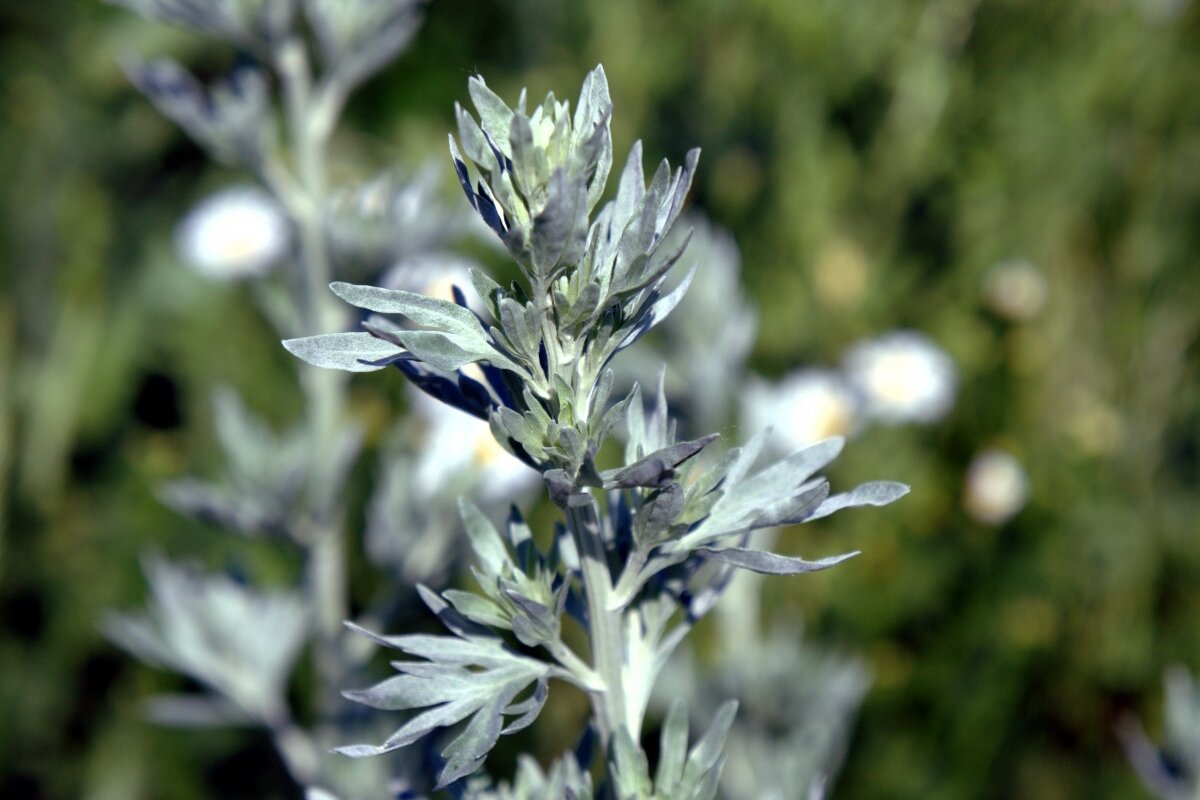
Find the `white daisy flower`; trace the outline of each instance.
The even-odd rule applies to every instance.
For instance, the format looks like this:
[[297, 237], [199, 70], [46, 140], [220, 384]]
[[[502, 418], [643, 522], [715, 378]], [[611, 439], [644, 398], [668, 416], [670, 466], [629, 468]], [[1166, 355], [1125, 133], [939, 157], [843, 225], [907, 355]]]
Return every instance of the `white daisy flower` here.
[[287, 218], [276, 202], [265, 192], [249, 186], [227, 188], [208, 197], [191, 210], [178, 226], [176, 233], [177, 248], [183, 260], [198, 273], [216, 280], [229, 281], [265, 275], [286, 253], [290, 245], [290, 228]]
[[1028, 321], [1037, 315], [1044, 306], [1048, 293], [1048, 284], [1045, 276], [1037, 266], [1023, 259], [1015, 259], [1002, 262], [992, 267], [985, 276], [983, 286], [983, 299], [988, 308], [999, 316], [1014, 322]]
[[1015, 516], [1026, 504], [1029, 494], [1029, 480], [1026, 472], [1018, 460], [1009, 453], [995, 449], [987, 449], [978, 454], [971, 463], [966, 474], [963, 498], [964, 509], [977, 521], [990, 525], [1000, 525]]
[[883, 422], [894, 424], [909, 422], [932, 423], [944, 418], [953, 407], [957, 386], [956, 368], [949, 355], [925, 336], [911, 331], [896, 331], [876, 339], [862, 342], [852, 347], [843, 359], [847, 379], [862, 397], [867, 415]]
[[859, 402], [853, 390], [839, 374], [831, 370], [803, 369], [788, 374], [774, 385], [760, 379], [752, 379], [743, 395], [742, 423], [748, 434], [752, 434], [768, 426], [773, 426], [776, 441], [784, 449], [791, 451], [834, 436], [846, 436], [857, 430], [859, 417]]
[[429, 498], [445, 494], [473, 493], [484, 503], [516, 502], [538, 488], [541, 482], [538, 472], [508, 453], [495, 439], [488, 423], [414, 390], [411, 399], [414, 415], [424, 423], [424, 437], [421, 442], [416, 475], [418, 494]]

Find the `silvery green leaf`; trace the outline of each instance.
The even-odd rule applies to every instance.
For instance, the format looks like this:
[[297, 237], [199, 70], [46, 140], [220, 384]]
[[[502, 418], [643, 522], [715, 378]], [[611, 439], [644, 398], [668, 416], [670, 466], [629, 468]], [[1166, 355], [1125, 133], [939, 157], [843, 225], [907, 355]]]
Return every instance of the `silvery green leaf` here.
[[715, 772], [718, 778], [722, 764], [721, 753], [738, 707], [737, 701], [730, 700], [723, 704], [718, 710], [710, 727], [689, 753], [680, 786], [693, 792], [695, 797], [701, 797], [707, 794], [706, 777]]
[[393, 662], [401, 674], [361, 692], [347, 692], [348, 698], [384, 709], [424, 709], [379, 745], [352, 745], [338, 748], [338, 752], [354, 757], [377, 755], [406, 746], [437, 729], [470, 719], [465, 727], [442, 753], [448, 759], [438, 778], [438, 789], [477, 770], [503, 731], [505, 714], [526, 714], [529, 708], [513, 701], [535, 683], [534, 695], [551, 672], [547, 664], [510, 652], [499, 639], [475, 636], [457, 637], [416, 635], [383, 637], [367, 633], [375, 642], [400, 649], [427, 662]]
[[588, 192], [587, 207], [589, 213], [602, 196], [613, 161], [613, 150], [608, 125], [612, 110], [612, 103], [606, 76], [602, 65], [598, 65], [586, 77], [582, 87], [573, 122], [573, 128], [577, 138], [576, 147], [587, 153], [586, 162], [594, 165], [587, 179]]
[[780, 575], [791, 575], [812, 572], [826, 569], [860, 554], [858, 551], [812, 561], [762, 551], [738, 548], [700, 548], [696, 552], [707, 558], [714, 559], [741, 569], [746, 569], [763, 574]]
[[502, 731], [502, 735], [510, 735], [521, 731], [530, 726], [540, 714], [548, 697], [548, 681], [544, 679], [538, 681], [533, 691], [526, 700], [515, 703], [506, 708], [504, 714], [509, 715], [522, 714], [519, 718], [507, 724]]
[[359, 428], [347, 423], [337, 430], [336, 445], [330, 448], [325, 459], [315, 463], [307, 457], [311, 442], [309, 432], [300, 426], [278, 434], [250, 411], [231, 389], [219, 389], [214, 394], [213, 403], [217, 438], [225, 455], [225, 473], [218, 483], [186, 478], [169, 483], [161, 491], [162, 499], [174, 508], [203, 520], [249, 535], [294, 535], [298, 529], [295, 524], [302, 494], [309, 481], [317, 480], [332, 493], [341, 485], [358, 452], [361, 440]]
[[165, 59], [152, 62], [130, 61], [125, 68], [131, 81], [163, 114], [171, 119], [218, 161], [255, 168], [261, 163], [269, 147], [273, 129], [271, 105], [265, 76], [256, 69], [244, 67], [207, 89], [175, 61]]
[[468, 787], [463, 800], [592, 800], [595, 796], [590, 772], [580, 767], [578, 759], [571, 753], [567, 753], [551, 765], [545, 773], [535, 759], [525, 753], [519, 756], [513, 784], [503, 783], [495, 787], [481, 788]]
[[665, 393], [665, 374], [660, 372], [654, 407], [649, 415], [645, 413], [640, 387], [635, 385], [634, 390], [626, 408], [627, 438], [624, 457], [627, 464], [631, 464], [641, 459], [648, 453], [668, 448], [675, 444], [674, 425], [670, 418]]
[[506, 360], [486, 342], [481, 344], [470, 338], [437, 331], [415, 330], [402, 330], [394, 333], [395, 338], [401, 342], [406, 350], [419, 360], [437, 369], [449, 372], [453, 372], [468, 364], [491, 360]]
[[312, 365], [325, 368], [339, 369], [352, 372], [367, 372], [382, 369], [382, 366], [369, 363], [400, 354], [404, 351], [395, 345], [365, 332], [346, 332], [305, 337], [283, 341], [283, 346], [294, 355]]
[[538, 323], [538, 309], [532, 304], [525, 306], [511, 297], [501, 297], [498, 302], [498, 306], [500, 329], [518, 353], [527, 359], [536, 359], [541, 341], [541, 335]]
[[235, 727], [258, 724], [256, 720], [248, 716], [238, 707], [220, 697], [201, 695], [157, 695], [149, 699], [146, 709], [146, 714], [149, 719], [159, 725], [182, 728]]
[[666, 295], [659, 297], [656, 292], [652, 292], [648, 303], [634, 318], [631, 330], [617, 347], [618, 351], [630, 346], [665, 319], [683, 298], [690, 286], [697, 269], [693, 268], [678, 285]]
[[449, 601], [455, 610], [471, 621], [483, 625], [501, 629], [507, 629], [511, 627], [510, 618], [498, 604], [484, 597], [468, 592], [450, 590], [443, 593], [444, 598]]
[[[474, 637], [487, 639], [494, 636], [493, 632], [482, 626], [471, 621], [457, 612], [441, 597], [424, 585], [418, 583], [416, 587], [422, 601], [446, 628], [465, 640]], [[379, 637], [357, 626], [347, 624], [350, 628], [387, 647], [393, 647], [391, 640], [385, 637]]]
[[615, 795], [621, 799], [654, 797], [654, 787], [649, 774], [649, 764], [648, 757], [634, 741], [626, 728], [622, 726], [616, 733], [611, 742], [610, 771], [615, 787]]
[[887, 481], [864, 483], [849, 492], [831, 496], [826, 500], [811, 514], [803, 521], [811, 521], [825, 517], [842, 509], [863, 506], [882, 506], [892, 503], [907, 494], [910, 490], [906, 484]]
[[284, 510], [270, 498], [253, 495], [247, 496], [235, 488], [221, 486], [190, 478], [184, 478], [166, 484], [158, 493], [162, 501], [179, 512], [213, 524], [251, 536], [266, 535], [283, 535], [287, 529]]
[[634, 520], [634, 534], [638, 543], [656, 544], [678, 519], [684, 508], [684, 492], [678, 483], [670, 483], [664, 488], [656, 492], [644, 501]]
[[206, 575], [150, 558], [145, 565], [153, 596], [146, 613], [109, 615], [104, 624], [105, 633], [117, 644], [150, 663], [176, 670], [201, 682], [256, 719], [269, 720], [277, 712], [295, 658], [308, 635], [308, 611], [302, 599], [294, 593], [259, 593], [223, 575]]
[[479, 124], [460, 104], [455, 102], [455, 112], [460, 138], [467, 155], [476, 165], [485, 165], [491, 157], [490, 147]]
[[682, 779], [687, 756], [687, 748], [689, 732], [687, 705], [682, 699], [676, 698], [671, 705], [661, 730], [659, 761], [655, 775], [655, 786], [664, 788], [678, 785]]
[[833, 461], [841, 452], [844, 446], [844, 439], [840, 437], [831, 437], [796, 451], [773, 465], [756, 474], [752, 479], [739, 482], [741, 487], [740, 496], [744, 502], [751, 503], [775, 497], [793, 487], [802, 484]]
[[459, 502], [459, 509], [470, 541], [478, 562], [489, 577], [499, 577], [505, 575], [505, 568], [513, 566], [503, 539], [497, 530], [479, 508], [466, 497], [460, 497]]
[[[679, 549], [694, 548], [725, 535], [776, 525], [793, 524], [814, 518], [828, 491], [827, 483], [819, 480], [808, 480], [812, 474], [833, 459], [842, 448], [842, 441], [836, 438], [824, 441], [800, 450], [770, 467], [747, 477], [763, 447], [769, 434], [764, 431], [745, 445], [730, 465], [720, 485], [724, 496], [712, 507], [711, 513], [682, 539], [675, 547]], [[867, 495], [875, 499], [882, 498], [868, 491]]]
[[492, 417], [494, 426], [498, 426], [502, 434], [511, 438], [522, 445], [530, 454], [539, 459], [544, 457], [547, 435], [547, 430], [529, 415], [522, 415], [506, 407], [501, 407]]
[[700, 452], [706, 446], [719, 437], [719, 434], [711, 434], [699, 439], [674, 444], [649, 454], [622, 468], [602, 472], [606, 489], [616, 489], [642, 487], [662, 488], [670, 482], [677, 467]]
[[[480, 119], [480, 128], [495, 142], [507, 142], [512, 122], [513, 112], [504, 101], [489, 88], [482, 77], [477, 75], [470, 78], [468, 82], [469, 92]], [[482, 162], [476, 162], [483, 166], [486, 162], [486, 156]]]
[[580, 259], [588, 229], [587, 188], [582, 176], [570, 176], [561, 168], [554, 172], [548, 183], [546, 203], [541, 212], [535, 217], [530, 235], [533, 265], [537, 274], [549, 277], [554, 275], [560, 265], [573, 265]]
[[107, 0], [153, 19], [182, 26], [206, 34], [232, 40], [244, 46], [252, 47], [278, 39], [287, 29], [291, 22], [294, 3], [290, 0]]
[[335, 282], [329, 286], [338, 297], [357, 307], [380, 313], [401, 315], [420, 325], [460, 337], [482, 348], [487, 346], [485, 333], [478, 319], [471, 310], [455, 303], [412, 292]]
[[352, 87], [384, 67], [404, 50], [419, 27], [421, 20], [420, 11], [423, 4], [414, 0], [304, 0], [305, 11], [327, 65], [347, 87]]
[[643, 145], [638, 139], [632, 146], [620, 179], [612, 214], [612, 224], [619, 234], [633, 218], [645, 195], [646, 189], [643, 168]]
[[546, 149], [535, 145], [530, 119], [522, 114], [515, 114], [512, 119], [508, 139], [513, 159], [513, 174], [517, 187], [526, 198], [535, 198], [549, 180], [551, 175], [551, 167]]

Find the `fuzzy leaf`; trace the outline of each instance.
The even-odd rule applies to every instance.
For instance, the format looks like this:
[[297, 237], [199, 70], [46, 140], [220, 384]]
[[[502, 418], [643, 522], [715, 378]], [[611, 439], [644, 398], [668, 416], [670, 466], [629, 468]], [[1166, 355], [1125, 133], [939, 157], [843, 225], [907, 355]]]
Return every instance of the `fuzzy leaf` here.
[[764, 574], [779, 575], [793, 575], [823, 570], [843, 562], [859, 554], [857, 551], [813, 561], [761, 551], [737, 548], [716, 549], [708, 548], [700, 548], [696, 552], [704, 557], [722, 562], [738, 568], [745, 569]]
[[477, 506], [464, 496], [459, 498], [459, 509], [473, 550], [481, 566], [489, 577], [499, 577], [504, 575], [504, 567], [511, 564], [510, 555], [502, 537], [490, 521]]
[[843, 509], [862, 506], [883, 506], [898, 500], [910, 491], [910, 487], [902, 483], [886, 481], [864, 483], [849, 492], [831, 496], [820, 505], [805, 521], [820, 519]]
[[469, 719], [465, 727], [442, 753], [448, 759], [437, 781], [440, 788], [477, 770], [503, 730], [505, 715], [524, 715], [517, 721], [527, 725], [529, 708], [514, 703], [515, 698], [536, 682], [535, 697], [550, 671], [547, 664], [510, 652], [498, 638], [474, 636], [462, 637], [420, 635], [383, 637], [368, 633], [373, 640], [428, 660], [424, 662], [394, 662], [394, 666], [401, 674], [362, 691], [345, 693], [348, 698], [384, 709], [426, 709], [407, 721], [380, 745], [359, 744], [342, 747], [336, 751], [352, 757], [378, 755], [406, 746], [436, 730]]
[[641, 487], [660, 488], [665, 487], [673, 476], [675, 468], [698, 453], [706, 446], [717, 438], [720, 434], [713, 434], [695, 440], [674, 444], [654, 452], [623, 468], [602, 472], [606, 489], [616, 489]]
[[328, 334], [285, 340], [282, 345], [294, 355], [315, 366], [355, 372], [367, 372], [381, 369], [382, 365], [363, 362], [373, 362], [404, 352], [395, 345], [364, 332], [350, 332]]
[[357, 285], [341, 282], [334, 282], [329, 287], [339, 297], [352, 305], [378, 313], [403, 315], [416, 324], [477, 341], [481, 343], [486, 342], [484, 330], [473, 312], [458, 304], [412, 292]]

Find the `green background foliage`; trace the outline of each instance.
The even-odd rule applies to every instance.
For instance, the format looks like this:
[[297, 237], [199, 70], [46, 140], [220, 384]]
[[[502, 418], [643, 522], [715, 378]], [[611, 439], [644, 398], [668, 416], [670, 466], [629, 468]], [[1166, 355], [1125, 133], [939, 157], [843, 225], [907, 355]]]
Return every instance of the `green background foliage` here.
[[[809, 556], [861, 548], [862, 557], [829, 573], [768, 582], [766, 609], [805, 618], [815, 639], [863, 654], [875, 675], [835, 798], [1124, 798], [1141, 796], [1113, 733], [1123, 714], [1139, 713], [1158, 731], [1159, 675], [1172, 662], [1200, 669], [1200, 274], [1195, 255], [1200, 248], [1200, 8], [1158, 0], [747, 0], [738, 4], [708, 0], [435, 0], [412, 49], [356, 96], [335, 147], [334, 175], [441, 158], [447, 195], [455, 189], [444, 136], [476, 70], [503, 96], [573, 93], [586, 70], [603, 61], [613, 90], [616, 152], [643, 137], [648, 157], [678, 160], [690, 145], [704, 148], [693, 203], [732, 231], [743, 251], [745, 281], [763, 316], [754, 365], [772, 377], [800, 365], [833, 364], [855, 340], [902, 326], [923, 331], [948, 350], [960, 368], [961, 396], [948, 420], [930, 427], [873, 428], [851, 443], [833, 473], [835, 484], [882, 477], [906, 480], [915, 491], [896, 507], [834, 519], [782, 542]], [[198, 734], [154, 729], [139, 717], [138, 700], [180, 680], [136, 664], [99, 636], [102, 610], [135, 605], [145, 592], [137, 558], [150, 547], [286, 584], [298, 567], [266, 544], [234, 542], [161, 506], [154, 494], [162, 480], [215, 467], [208, 396], [218, 382], [236, 385], [255, 409], [282, 424], [297, 413], [294, 370], [242, 287], [210, 284], [182, 268], [170, 245], [173, 222], [206, 191], [240, 177], [214, 166], [125, 82], [120, 54], [172, 52], [207, 75], [231, 65], [224, 49], [88, 0], [0, 3], [0, 717], [0, 797], [295, 797], [266, 739], [236, 731]], [[1033, 493], [1027, 509], [999, 529], [976, 524], [961, 509], [963, 474], [974, 453], [991, 444], [1011, 450], [1028, 468]], [[1048, 302], [1036, 318], [1013, 324], [986, 310], [980, 291], [988, 268], [1012, 257], [1032, 260], [1049, 280]], [[376, 424], [400, 408], [399, 375], [355, 383], [355, 407]], [[538, 740], [549, 755], [557, 736], [550, 729]]]

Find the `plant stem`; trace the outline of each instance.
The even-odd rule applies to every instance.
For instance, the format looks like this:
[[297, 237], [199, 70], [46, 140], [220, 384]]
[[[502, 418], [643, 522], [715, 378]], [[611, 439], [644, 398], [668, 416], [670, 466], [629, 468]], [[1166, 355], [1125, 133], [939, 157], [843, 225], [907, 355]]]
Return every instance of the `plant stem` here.
[[[309, 495], [311, 524], [306, 541], [309, 548], [306, 589], [316, 617], [315, 665], [320, 692], [318, 700], [318, 741], [326, 745], [333, 732], [329, 724], [341, 702], [340, 689], [344, 681], [344, 660], [341, 645], [344, 620], [348, 614], [346, 563], [342, 515], [337, 503], [335, 484], [323, 466], [333, 462], [344, 412], [344, 377], [339, 373], [305, 366], [300, 377], [307, 402], [308, 427], [311, 438]], [[292, 212], [299, 240], [301, 274], [296, 282], [296, 301], [305, 330], [312, 333], [332, 332], [338, 325], [338, 314], [327, 289], [331, 274], [323, 218], [326, 195], [326, 149], [334, 120], [313, 90], [311, 68], [303, 41], [295, 36], [280, 44], [275, 59], [283, 90], [288, 134], [293, 151], [299, 196], [285, 204]]]
[[[588, 611], [589, 631], [593, 668], [605, 685], [605, 691], [591, 694], [597, 727], [603, 748], [607, 748], [612, 736], [619, 730], [627, 727], [622, 670], [624, 662], [621, 613], [609, 611], [612, 582], [604, 546], [601, 538], [597, 507], [594, 499], [589, 497], [590, 502], [566, 508], [568, 525], [578, 550]], [[637, 731], [629, 731], [636, 741]]]

